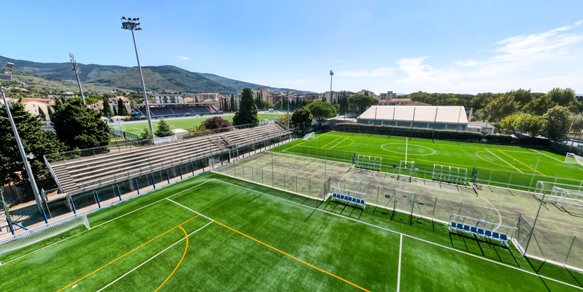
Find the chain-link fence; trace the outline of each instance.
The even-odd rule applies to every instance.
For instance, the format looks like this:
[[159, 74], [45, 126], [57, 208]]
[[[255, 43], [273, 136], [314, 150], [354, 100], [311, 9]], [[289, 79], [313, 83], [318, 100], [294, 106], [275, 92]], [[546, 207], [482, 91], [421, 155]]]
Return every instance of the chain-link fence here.
[[[579, 206], [568, 206], [570, 210], [559, 207], [525, 191], [518, 191], [486, 186], [479, 190], [468, 187], [395, 174], [377, 172], [355, 168], [351, 164], [281, 153], [265, 152], [214, 170], [220, 173], [296, 193], [320, 199], [333, 192], [342, 193], [353, 192], [364, 193], [366, 202], [370, 206], [390, 210], [409, 217], [410, 222], [419, 218], [447, 224], [453, 215], [471, 217], [490, 224], [492, 230], [503, 232], [509, 236], [520, 251], [532, 257], [567, 265], [583, 269], [583, 239], [576, 237], [583, 233], [583, 214]], [[542, 211], [537, 215], [538, 208]]]

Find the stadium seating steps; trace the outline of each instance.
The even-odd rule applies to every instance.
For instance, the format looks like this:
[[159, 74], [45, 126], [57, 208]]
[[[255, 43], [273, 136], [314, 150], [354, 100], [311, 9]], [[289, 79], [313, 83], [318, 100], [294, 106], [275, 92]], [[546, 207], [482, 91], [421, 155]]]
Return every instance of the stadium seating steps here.
[[108, 153], [49, 163], [62, 192], [73, 194], [78, 193], [114, 183], [121, 177], [128, 178], [136, 177], [147, 173], [198, 160], [222, 153], [228, 153], [229, 149], [246, 147], [264, 141], [286, 137], [290, 133], [285, 128], [275, 122], [252, 128], [237, 129], [217, 134], [207, 135], [159, 145], [153, 145], [123, 150], [113, 153]]
[[[204, 115], [208, 115], [217, 114], [220, 112], [213, 106], [177, 106], [175, 107], [150, 107], [150, 112], [152, 117], [162, 117], [183, 116]], [[146, 107], [140, 107], [136, 109], [143, 115], [146, 116]]]

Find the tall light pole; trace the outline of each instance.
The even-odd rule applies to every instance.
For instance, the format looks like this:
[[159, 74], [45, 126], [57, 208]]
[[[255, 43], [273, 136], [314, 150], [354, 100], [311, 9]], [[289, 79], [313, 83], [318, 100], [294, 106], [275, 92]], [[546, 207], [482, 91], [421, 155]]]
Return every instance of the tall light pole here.
[[13, 131], [18, 148], [27, 173], [36, 202], [40, 212], [43, 216], [45, 223], [48, 223], [47, 217], [42, 205], [41, 197], [38, 188], [26, 153], [23, 146], [16, 126], [11, 113], [10, 107], [7, 100], [2, 86], [0, 84], [0, 93], [3, 99], [4, 105], [11, 127]]
[[122, 29], [129, 30], [131, 31], [135, 52], [143, 89], [144, 100], [146, 109], [146, 114], [148, 122], [149, 130], [152, 138], [154, 137], [154, 133], [151, 118], [149, 106], [143, 74], [139, 58], [136, 42], [135, 38], [134, 31], [142, 30], [140, 26], [139, 18], [131, 18], [121, 17], [122, 25]]
[[73, 53], [71, 53], [69, 54], [70, 58], [70, 61], [72, 65], [72, 71], [75, 73], [78, 85], [82, 99], [83, 105], [86, 105], [86, 101], [83, 89], [82, 88], [82, 87], [79, 75], [79, 70], [75, 57]]
[[330, 70], [330, 98], [329, 102], [332, 103], [333, 96], [332, 91], [332, 82], [333, 76], [334, 74], [332, 70]]

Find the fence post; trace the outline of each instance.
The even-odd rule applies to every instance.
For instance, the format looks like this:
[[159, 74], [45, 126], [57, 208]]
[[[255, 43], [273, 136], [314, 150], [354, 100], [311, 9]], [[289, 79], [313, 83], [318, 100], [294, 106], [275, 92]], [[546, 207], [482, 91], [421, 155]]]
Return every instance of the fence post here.
[[98, 203], [98, 208], [101, 208], [100, 200], [98, 194], [96, 190], [94, 190], [94, 195], [97, 205]]
[[116, 187], [118, 195], [120, 201], [122, 201], [121, 192], [119, 186], [118, 182], [117, 184], [116, 182]]
[[135, 178], [134, 177], [134, 182], [137, 193], [138, 196], [140, 193], [139, 181], [138, 180], [139, 177]]

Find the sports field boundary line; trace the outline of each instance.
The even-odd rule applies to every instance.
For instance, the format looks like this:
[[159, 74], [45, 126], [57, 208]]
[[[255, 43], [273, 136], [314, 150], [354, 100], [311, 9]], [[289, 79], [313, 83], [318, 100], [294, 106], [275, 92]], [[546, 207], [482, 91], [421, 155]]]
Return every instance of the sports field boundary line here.
[[187, 237], [183, 237], [164, 249], [132, 269], [121, 276], [117, 278], [100, 289], [96, 291], [100, 292], [109, 287], [123, 278], [130, 274], [144, 265], [154, 259], [168, 250], [180, 242], [200, 231], [207, 227], [209, 225], [213, 223], [213, 221], [210, 221], [210, 222], [190, 233], [189, 233]]
[[[55, 242], [48, 245], [25, 254], [5, 262], [1, 262], [0, 265], [1, 266], [5, 265], [36, 253], [61, 243], [72, 238], [74, 238], [89, 231], [93, 230], [99, 227], [115, 221], [130, 214], [164, 201], [167, 197], [165, 197], [150, 203], [139, 208], [123, 214], [119, 216], [106, 221], [97, 225], [93, 226], [89, 229], [84, 230], [71, 236]], [[193, 189], [205, 184], [217, 180], [215, 179], [209, 179], [198, 184], [178, 192], [169, 196], [168, 197], [172, 197]], [[104, 210], [102, 209], [97, 209], [86, 214], [88, 215], [99, 210]], [[147, 194], [142, 194], [144, 195], [137, 196], [134, 198], [138, 198]], [[171, 186], [172, 185], [167, 185], [163, 187]]]
[[334, 139], [323, 145], [318, 145], [318, 148], [328, 149], [332, 149], [331, 148], [327, 148], [329, 144], [331, 144], [335, 142], [339, 139], [340, 139], [344, 138], [340, 136], [336, 137]]
[[509, 157], [523, 165], [529, 168], [535, 172], [536, 172], [541, 175], [546, 176], [545, 174], [541, 172], [529, 165], [523, 162], [519, 159], [511, 156], [503, 150], [499, 149], [495, 149], [499, 152]]
[[516, 170], [523, 174], [525, 174], [525, 173], [510, 163], [500, 157], [488, 149], [486, 148], [484, 148], [485, 150], [497, 158], [510, 166]]
[[[286, 256], [304, 265], [337, 279], [358, 289], [362, 291], [370, 292], [371, 291], [355, 283], [341, 277], [331, 272], [321, 268], [279, 249], [273, 246], [251, 236], [245, 233], [227, 225], [219, 221], [213, 219], [210, 223], [214, 223], [226, 229], [245, 237], [254, 241], [268, 248]], [[169, 200], [182, 207], [197, 214], [203, 215], [196, 211], [190, 208], [179, 203], [169, 199]]]
[[332, 212], [308, 206], [289, 200], [282, 198], [263, 192], [240, 186], [236, 184], [217, 179], [216, 181], [220, 183], [232, 185], [241, 188], [254, 192], [263, 194], [273, 198], [277, 199], [309, 209], [314, 210], [332, 215], [341, 218], [369, 226], [375, 228], [416, 240], [446, 249], [473, 257], [479, 259], [509, 268], [535, 276], [537, 276], [552, 281], [583, 291], [583, 287], [578, 286], [555, 279], [550, 277], [526, 270], [487, 258], [447, 246], [414, 236], [380, 226], [374, 224], [348, 217]]
[[564, 163], [564, 161], [563, 161], [551, 156], [537, 150], [531, 149], [529, 147], [529, 150], [538, 154], [540, 154], [556, 161], [561, 162], [559, 163]]
[[399, 292], [400, 290], [401, 269], [402, 261], [402, 256], [403, 238], [403, 234], [401, 234], [400, 237], [399, 252], [398, 263], [397, 280], [397, 284], [396, 291]]

